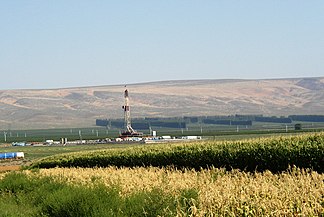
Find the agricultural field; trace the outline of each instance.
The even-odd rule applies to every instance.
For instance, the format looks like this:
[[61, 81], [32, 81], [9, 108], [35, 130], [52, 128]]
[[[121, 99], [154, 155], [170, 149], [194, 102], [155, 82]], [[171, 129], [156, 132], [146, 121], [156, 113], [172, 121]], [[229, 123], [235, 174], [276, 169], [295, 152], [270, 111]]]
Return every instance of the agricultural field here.
[[191, 168], [196, 169], [207, 168], [213, 166], [218, 168], [223, 167], [229, 169], [238, 169], [250, 171], [259, 171], [270, 170], [274, 172], [278, 172], [283, 171], [294, 165], [301, 168], [311, 168], [319, 172], [324, 172], [323, 160], [324, 152], [324, 132], [317, 134], [308, 134], [293, 136], [251, 139], [232, 141], [214, 141], [210, 140], [197, 142], [185, 142], [178, 144], [167, 144], [138, 146], [130, 148], [76, 152], [51, 156], [34, 162], [31, 167], [36, 168], [71, 167], [104, 167], [111, 166], [126, 167], [151, 166], [162, 167]]
[[[159, 212], [163, 215], [170, 216], [262, 216], [320, 216], [324, 214], [324, 203], [323, 199], [324, 189], [324, 175], [313, 171], [293, 168], [287, 172], [276, 174], [267, 171], [262, 173], [258, 172], [255, 173], [243, 172], [237, 170], [229, 171], [223, 169], [211, 168], [199, 171], [191, 170], [183, 170], [149, 167], [123, 168], [110, 167], [106, 168], [57, 168], [41, 170], [35, 172], [25, 171], [28, 177], [37, 178], [51, 177], [56, 181], [60, 183], [68, 183], [73, 186], [87, 186], [92, 188], [100, 184], [109, 189], [113, 187], [118, 189], [118, 194], [123, 198], [127, 198], [146, 191], [148, 195], [153, 192], [160, 192], [162, 201], [167, 201], [167, 198], [171, 198], [174, 202], [169, 205], [168, 209], [161, 207], [154, 210], [147, 207], [145, 211], [149, 217], [152, 215], [148, 212]], [[156, 198], [149, 198], [156, 202]], [[157, 203], [156, 206], [163, 206]]]
[[[241, 136], [250, 137], [254, 137], [255, 135], [278, 134], [285, 134], [305, 132], [319, 132], [324, 130], [324, 123], [297, 122], [302, 124], [302, 130], [295, 131], [294, 126], [295, 122], [290, 124], [257, 122], [251, 126], [237, 126], [235, 125], [231, 126], [212, 124], [187, 124], [186, 128], [166, 128], [162, 127], [152, 128], [152, 130], [156, 130], [158, 136], [167, 135], [178, 137], [194, 135], [199, 136], [217, 138], [226, 135], [228, 139], [232, 136], [237, 137]], [[19, 130], [9, 129], [0, 131], [0, 143], [25, 142], [31, 143], [36, 142], [44, 142], [49, 139], [58, 141], [62, 138], [66, 138], [70, 141], [83, 139], [87, 140], [92, 139], [92, 140], [118, 137], [122, 129], [118, 128], [94, 127], [82, 128], [42, 129], [24, 130]], [[143, 132], [146, 135], [150, 135], [150, 130], [138, 130]]]
[[119, 130], [115, 129], [111, 130], [101, 127], [91, 127], [87, 128], [79, 128], [45, 129], [21, 130], [15, 130], [9, 129], [0, 131], [0, 143], [25, 142], [44, 142], [49, 139], [53, 140], [58, 141], [62, 138], [68, 138], [68, 141], [84, 139], [100, 139], [104, 138], [115, 137], [119, 135]]
[[1, 153], [2, 152], [24, 152], [25, 156], [24, 161], [30, 163], [34, 161], [42, 158], [59, 154], [74, 152], [91, 151], [89, 150], [114, 149], [127, 148], [139, 145], [140, 144], [133, 143], [135, 144], [125, 144], [122, 143], [118, 144], [104, 144], [78, 145], [64, 146], [60, 145], [54, 146], [23, 146], [25, 147], [18, 146], [4, 145], [0, 146]]
[[43, 158], [35, 157], [30, 167], [22, 171], [14, 172], [0, 173], [0, 207], [5, 216], [324, 216], [324, 133], [309, 133], [307, 134], [248, 139], [217, 141], [212, 140], [188, 143], [151, 145], [113, 148], [93, 150], [83, 150], [78, 152], [62, 153]]

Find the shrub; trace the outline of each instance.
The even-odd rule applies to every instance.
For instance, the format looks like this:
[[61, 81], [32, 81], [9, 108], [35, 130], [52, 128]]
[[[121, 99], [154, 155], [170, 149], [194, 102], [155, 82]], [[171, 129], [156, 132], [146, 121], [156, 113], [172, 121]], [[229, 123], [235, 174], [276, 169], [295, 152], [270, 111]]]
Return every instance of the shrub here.
[[84, 186], [70, 185], [62, 183], [56, 182], [50, 177], [44, 178], [32, 178], [20, 173], [8, 173], [0, 182], [0, 202], [1, 214], [8, 216], [45, 216], [60, 217], [64, 216], [68, 217], [77, 216], [95, 217], [110, 216], [156, 216], [160, 215], [167, 216], [173, 216], [176, 211], [176, 199], [170, 195], [166, 195], [162, 191], [158, 190], [136, 192], [126, 198], [119, 195], [119, 191], [118, 187], [106, 187], [101, 184], [97, 184], [92, 188]]

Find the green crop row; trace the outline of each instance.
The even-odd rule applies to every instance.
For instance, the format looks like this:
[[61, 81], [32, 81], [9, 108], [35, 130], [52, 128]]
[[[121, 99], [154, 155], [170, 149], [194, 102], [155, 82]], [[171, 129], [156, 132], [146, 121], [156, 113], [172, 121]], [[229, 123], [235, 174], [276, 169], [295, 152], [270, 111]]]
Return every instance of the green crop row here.
[[165, 167], [170, 166], [178, 168], [192, 168], [196, 169], [212, 167], [223, 167], [227, 169], [239, 169], [249, 171], [261, 171], [268, 170], [276, 172], [285, 170], [291, 166], [296, 166], [302, 168], [310, 168], [319, 172], [324, 172], [324, 133], [318, 133], [287, 137], [267, 138], [237, 141], [225, 141], [221, 142], [211, 141], [206, 141], [194, 143], [171, 144], [171, 145], [164, 144], [152, 146], [147, 146], [124, 149], [92, 151], [57, 155], [39, 160], [32, 165], [33, 168], [72, 167], [105, 167], [109, 166], [128, 167], [148, 166]]

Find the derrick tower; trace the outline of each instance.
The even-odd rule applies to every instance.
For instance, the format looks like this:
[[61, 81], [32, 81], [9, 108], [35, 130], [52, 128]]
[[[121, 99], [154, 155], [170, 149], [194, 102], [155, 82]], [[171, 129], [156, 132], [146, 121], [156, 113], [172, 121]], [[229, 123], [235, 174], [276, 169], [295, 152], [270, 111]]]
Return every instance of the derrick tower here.
[[127, 89], [125, 89], [124, 94], [124, 104], [122, 107], [122, 108], [124, 112], [124, 131], [121, 136], [123, 137], [132, 136], [132, 137], [141, 136], [144, 134], [140, 132], [138, 132], [132, 128], [131, 123], [130, 107], [129, 100], [129, 94]]

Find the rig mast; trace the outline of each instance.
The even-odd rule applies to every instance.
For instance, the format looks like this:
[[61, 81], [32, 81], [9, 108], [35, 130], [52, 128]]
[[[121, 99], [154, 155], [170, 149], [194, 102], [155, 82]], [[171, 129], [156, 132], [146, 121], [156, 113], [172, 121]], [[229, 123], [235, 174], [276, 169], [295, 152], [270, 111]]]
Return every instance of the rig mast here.
[[132, 136], [132, 137], [141, 136], [144, 134], [140, 132], [138, 132], [132, 128], [131, 123], [130, 107], [129, 102], [129, 96], [127, 88], [124, 92], [124, 106], [122, 106], [122, 108], [124, 111], [124, 124], [125, 130], [122, 134], [121, 136], [123, 137]]

